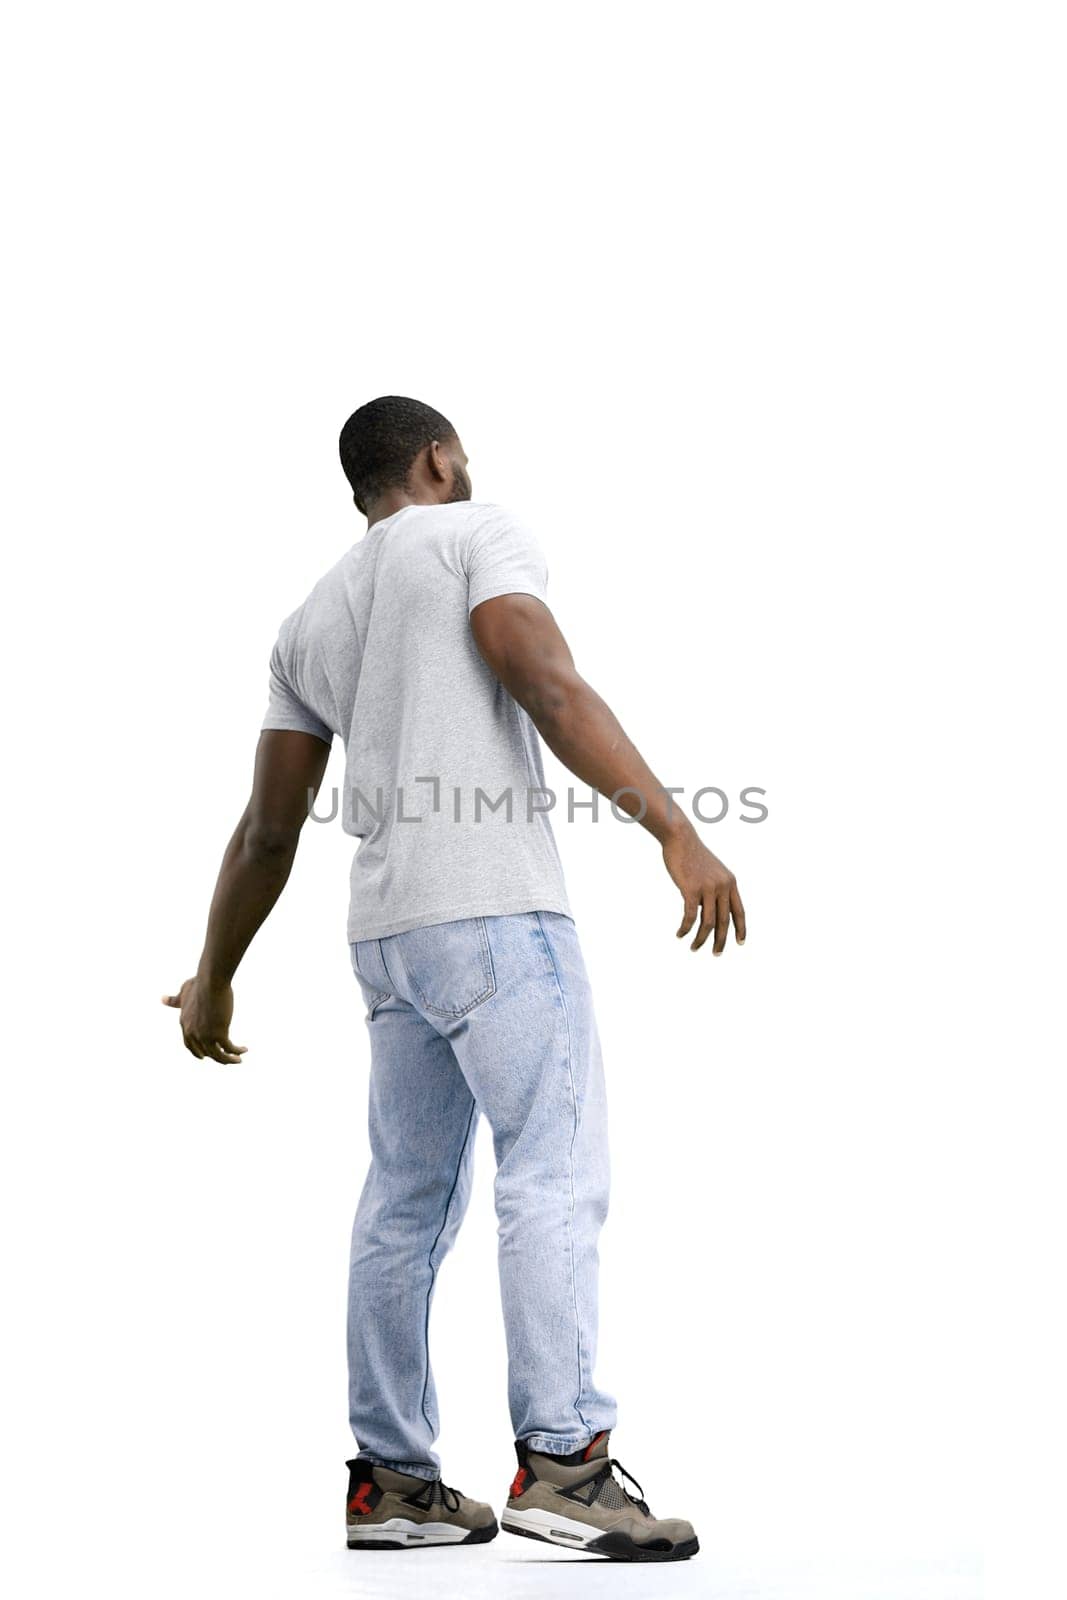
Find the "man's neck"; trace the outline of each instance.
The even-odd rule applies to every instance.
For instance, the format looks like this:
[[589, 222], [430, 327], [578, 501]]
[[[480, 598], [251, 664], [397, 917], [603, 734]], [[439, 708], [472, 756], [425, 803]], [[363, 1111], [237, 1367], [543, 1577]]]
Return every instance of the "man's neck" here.
[[430, 505], [440, 503], [436, 497], [429, 493], [412, 493], [406, 490], [395, 489], [386, 491], [368, 508], [367, 517], [368, 529], [378, 522], [393, 515], [398, 511], [410, 505]]

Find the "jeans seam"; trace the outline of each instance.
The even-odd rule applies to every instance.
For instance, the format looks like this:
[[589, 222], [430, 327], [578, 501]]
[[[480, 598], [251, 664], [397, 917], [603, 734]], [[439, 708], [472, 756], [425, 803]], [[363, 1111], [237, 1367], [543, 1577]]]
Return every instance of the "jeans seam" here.
[[572, 1292], [576, 1326], [577, 1392], [573, 1405], [575, 1413], [583, 1427], [587, 1429], [591, 1427], [581, 1411], [581, 1401], [584, 1387], [582, 1361], [582, 1334], [577, 1291], [573, 1230], [575, 1203], [574, 1174], [574, 1149], [578, 1128], [578, 1103], [573, 1071], [573, 1050], [570, 1015], [554, 955], [543, 924], [542, 914], [539, 910], [536, 914], [539, 929], [551, 966], [565, 1021], [567, 1041], [567, 1067], [574, 1119], [569, 1153], [569, 1174], [570, 1204], [567, 1227], [571, 1270]]
[[392, 998], [392, 991], [379, 989], [366, 978], [359, 968], [357, 952], [359, 942], [375, 943], [377, 947], [378, 957], [386, 976], [391, 979], [385, 964], [380, 941], [353, 941], [351, 948], [352, 965], [356, 974], [371, 992], [367, 1012], [366, 1021], [372, 1021], [376, 1010], [385, 1000]]
[[477, 1104], [473, 1097], [465, 1133], [461, 1146], [451, 1187], [447, 1198], [441, 1223], [428, 1256], [428, 1264], [430, 1268], [430, 1282], [427, 1290], [424, 1326], [425, 1374], [420, 1406], [430, 1434], [431, 1444], [434, 1438], [434, 1428], [426, 1410], [426, 1399], [430, 1380], [429, 1329], [430, 1306], [437, 1273], [434, 1255], [446, 1227], [472, 1131]]
[[373, 941], [376, 945], [379, 959], [382, 969], [393, 988], [387, 992], [390, 997], [396, 990], [395, 980], [389, 970], [386, 962], [382, 939], [378, 939]]

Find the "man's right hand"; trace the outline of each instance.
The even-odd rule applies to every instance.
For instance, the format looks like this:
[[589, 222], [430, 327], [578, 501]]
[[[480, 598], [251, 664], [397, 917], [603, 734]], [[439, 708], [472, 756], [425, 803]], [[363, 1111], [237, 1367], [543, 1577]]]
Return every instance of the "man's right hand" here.
[[740, 947], [745, 941], [745, 914], [734, 876], [726, 866], [701, 843], [690, 824], [683, 832], [668, 839], [663, 846], [664, 865], [682, 894], [684, 903], [683, 919], [676, 936], [683, 939], [690, 931], [700, 913], [700, 925], [690, 949], [699, 951], [714, 929], [713, 955], [719, 956], [725, 948], [731, 916], [734, 922], [736, 942]]

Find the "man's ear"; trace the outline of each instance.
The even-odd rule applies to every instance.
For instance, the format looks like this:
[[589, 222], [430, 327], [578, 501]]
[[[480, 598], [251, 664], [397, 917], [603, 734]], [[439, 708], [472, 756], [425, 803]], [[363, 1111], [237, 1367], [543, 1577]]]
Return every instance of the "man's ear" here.
[[427, 464], [432, 477], [436, 482], [444, 484], [451, 482], [451, 464], [441, 447], [439, 441], [435, 440], [427, 447]]

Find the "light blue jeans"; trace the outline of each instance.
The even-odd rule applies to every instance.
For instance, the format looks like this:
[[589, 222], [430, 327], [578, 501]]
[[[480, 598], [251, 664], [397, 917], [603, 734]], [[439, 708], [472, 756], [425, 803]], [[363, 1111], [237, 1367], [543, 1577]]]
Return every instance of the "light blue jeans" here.
[[428, 1323], [436, 1274], [460, 1227], [470, 1194], [474, 1133], [479, 1112], [485, 1112], [494, 1136], [501, 1291], [509, 1360], [509, 1401], [514, 1433], [540, 1452], [567, 1454], [615, 1424], [615, 1402], [594, 1385], [593, 1370], [597, 1328], [597, 1238], [608, 1207], [608, 1164], [604, 1079], [589, 986], [572, 919], [553, 912], [454, 921], [351, 945], [353, 965], [366, 1002], [371, 1051], [369, 1131], [372, 1159], [355, 1218], [351, 1254], [348, 1332], [351, 1425], [362, 1457], [417, 1476], [437, 1477], [438, 1409], [428, 1350]]

